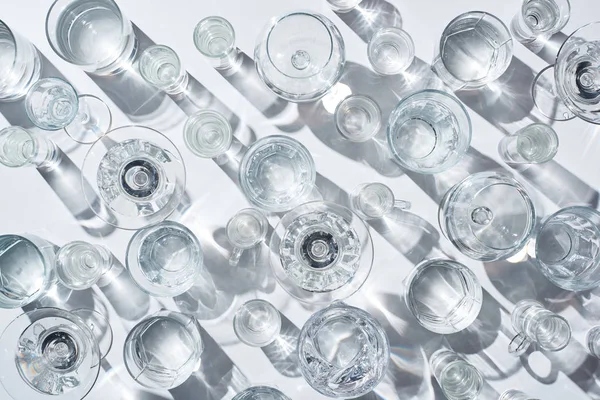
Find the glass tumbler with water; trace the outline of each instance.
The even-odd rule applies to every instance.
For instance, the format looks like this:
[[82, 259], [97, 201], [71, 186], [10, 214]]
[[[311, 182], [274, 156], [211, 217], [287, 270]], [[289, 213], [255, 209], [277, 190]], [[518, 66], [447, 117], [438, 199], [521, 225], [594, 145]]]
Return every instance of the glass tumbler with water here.
[[558, 150], [559, 142], [558, 136], [551, 126], [541, 123], [535, 123], [521, 129], [512, 135], [506, 136], [499, 141], [498, 151], [502, 159], [509, 164], [538, 164], [548, 162], [554, 157]]
[[196, 155], [203, 158], [216, 158], [225, 154], [230, 149], [233, 138], [233, 130], [228, 120], [221, 113], [211, 110], [202, 110], [188, 117], [184, 126], [184, 140], [188, 149]]
[[393, 27], [385, 27], [376, 31], [371, 38], [368, 44], [367, 51], [369, 61], [372, 67], [378, 74], [385, 75], [392, 75], [399, 74], [407, 70], [414, 60], [415, 54], [414, 42], [409, 34], [401, 29]]
[[472, 365], [457, 354], [449, 350], [441, 349], [432, 354], [430, 360], [430, 364], [434, 376], [448, 400], [473, 400], [477, 399], [484, 385], [483, 377], [479, 371]]
[[501, 394], [498, 400], [540, 400], [534, 398], [519, 390], [511, 389], [506, 391]]
[[513, 36], [520, 42], [526, 44], [542, 39], [546, 39], [555, 33], [559, 32], [568, 22], [570, 15], [570, 4], [569, 0], [523, 0], [520, 11], [513, 17], [510, 27]]
[[382, 116], [380, 107], [372, 98], [362, 95], [350, 95], [341, 101], [337, 106], [334, 113], [334, 117], [337, 130], [343, 137], [353, 142], [364, 142], [374, 137], [379, 131], [381, 127]]
[[237, 310], [234, 316], [233, 324], [234, 330], [238, 339], [249, 346], [258, 347], [264, 347], [274, 342], [280, 333], [282, 323], [280, 314], [276, 307], [264, 300], [259, 299], [255, 299], [246, 302]]
[[0, 164], [13, 168], [32, 166], [45, 168], [54, 166], [59, 160], [59, 156], [58, 149], [55, 143], [43, 137], [43, 135], [34, 135], [30, 132], [18, 126], [11, 126], [0, 130]]
[[58, 280], [66, 287], [73, 290], [84, 290], [89, 288], [98, 282], [104, 274], [110, 270], [113, 264], [113, 258], [112, 254], [106, 247], [85, 242], [79, 241], [74, 241], [62, 246], [57, 253], [55, 267]]
[[280, 391], [278, 389], [266, 386], [255, 386], [246, 389], [235, 396], [232, 400], [292, 400]]
[[242, 55], [235, 43], [235, 31], [231, 24], [224, 18], [217, 16], [211, 16], [203, 19], [196, 25], [193, 37], [195, 46], [200, 53], [204, 55], [214, 68], [221, 71], [230, 72], [235, 72], [241, 66], [243, 59]]
[[153, 45], [145, 49], [139, 57], [138, 64], [140, 75], [148, 82], [152, 85], [170, 95], [176, 95], [184, 92], [187, 86], [189, 79], [187, 72], [183, 67], [179, 58], [175, 51], [168, 46], [158, 45]]

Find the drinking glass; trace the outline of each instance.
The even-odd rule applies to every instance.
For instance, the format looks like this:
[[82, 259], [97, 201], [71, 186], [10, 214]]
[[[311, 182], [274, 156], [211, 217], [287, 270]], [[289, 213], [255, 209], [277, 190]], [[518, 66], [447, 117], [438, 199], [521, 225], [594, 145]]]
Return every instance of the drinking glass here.
[[140, 56], [138, 63], [140, 74], [145, 81], [168, 94], [175, 95], [182, 93], [186, 89], [189, 79], [187, 72], [182, 66], [179, 58], [175, 51], [169, 47], [162, 45], [152, 45], [145, 49]]
[[412, 63], [415, 56], [415, 50], [414, 43], [410, 35], [401, 29], [393, 27], [385, 27], [376, 31], [368, 42], [367, 52], [369, 61], [372, 67], [378, 74], [385, 75], [393, 75], [403, 73]]
[[520, 11], [513, 18], [510, 27], [511, 32], [517, 41], [525, 44], [533, 42], [540, 39], [548, 38], [562, 29], [568, 22], [570, 15], [570, 5], [569, 0], [523, 0]]
[[231, 24], [224, 18], [217, 16], [210, 16], [203, 19], [196, 25], [193, 38], [195, 46], [200, 53], [205, 56], [213, 67], [220, 71], [225, 71], [236, 72], [242, 63], [243, 58], [241, 53], [235, 44], [235, 31]]
[[50, 8], [46, 18], [46, 35], [52, 49], [64, 60], [81, 68], [85, 71], [98, 75], [106, 75], [115, 74], [131, 66], [134, 57], [137, 49], [137, 41], [131, 23], [123, 14], [114, 0], [55, 0]]
[[11, 126], [0, 130], [0, 163], [8, 167], [15, 168], [28, 166], [43, 167], [50, 167], [56, 164], [59, 160], [59, 156], [58, 149], [55, 143], [45, 138], [41, 135], [34, 135], [28, 131], [18, 126]]
[[397, 200], [392, 191], [388, 186], [381, 183], [367, 183], [359, 185], [355, 188], [350, 196], [350, 200], [352, 209], [355, 213], [365, 220], [381, 218], [391, 213], [394, 208], [405, 210], [410, 209], [411, 203], [404, 200]]
[[22, 98], [27, 92], [32, 84], [39, 79], [41, 71], [41, 63], [40, 56], [35, 46], [26, 39], [10, 29], [3, 21], [0, 21], [0, 101], [13, 101]]
[[354, 9], [362, 0], [326, 0], [326, 1], [333, 11], [339, 13], [345, 13], [350, 11]]
[[437, 53], [433, 63], [432, 68], [443, 81], [454, 90], [479, 88], [499, 78], [507, 69], [511, 63], [513, 52], [513, 42], [510, 32], [503, 22], [493, 15], [484, 12], [472, 11], [460, 15], [450, 22], [443, 32]]
[[438, 216], [440, 226], [443, 233], [457, 249], [472, 259], [484, 261], [494, 261], [508, 258], [520, 251], [528, 241], [533, 231], [535, 219], [535, 212], [533, 202], [523, 186], [513, 178], [505, 174], [493, 172], [482, 172], [471, 175], [450, 189], [446, 194], [440, 204]]
[[600, 358], [600, 326], [595, 326], [588, 331], [586, 335], [586, 341], [588, 349], [591, 355], [597, 358]]
[[54, 263], [55, 251], [53, 245], [33, 235], [20, 235], [6, 234], [0, 236], [0, 308], [10, 309], [23, 307], [35, 301], [46, 292], [55, 281], [54, 272]]
[[535, 243], [536, 265], [543, 275], [556, 285], [566, 290], [581, 291], [593, 289], [600, 284], [600, 212], [589, 207], [579, 206], [563, 208], [549, 217], [544, 221], [538, 232]]
[[56, 255], [55, 266], [58, 280], [66, 287], [73, 290], [83, 290], [92, 287], [106, 272], [110, 270], [113, 264], [112, 253], [105, 247], [100, 245], [96, 245], [80, 241], [73, 241], [60, 248]]
[[506, 136], [499, 141], [498, 151], [501, 157], [505, 162], [513, 164], [538, 164], [550, 161], [555, 155], [558, 150], [559, 142], [556, 132], [548, 125], [541, 123], [534, 123], [519, 130], [513, 135]]
[[125, 340], [124, 353], [125, 366], [133, 379], [143, 386], [153, 389], [172, 389], [182, 384], [200, 367], [202, 351], [204, 347], [199, 325], [193, 317], [167, 310], [162, 310], [144, 319], [132, 329]]
[[375, 388], [385, 375], [388, 366], [390, 355], [389, 341], [385, 332], [377, 320], [364, 310], [349, 306], [341, 302], [335, 302], [328, 307], [313, 314], [302, 328], [298, 341], [298, 353], [301, 373], [311, 387], [321, 394], [331, 397], [352, 398], [362, 396]]
[[271, 237], [269, 245], [271, 266], [278, 283], [290, 294], [301, 301], [309, 303], [328, 303], [348, 297], [356, 292], [366, 280], [370, 272], [373, 260], [373, 246], [368, 228], [361, 218], [345, 207], [332, 203], [316, 201], [299, 206], [283, 216]]
[[263, 347], [272, 343], [278, 336], [281, 330], [281, 317], [277, 308], [267, 301], [259, 299], [255, 299], [246, 302], [238, 309], [234, 316], [233, 325], [236, 335], [240, 341], [250, 346], [257, 347]]
[[538, 400], [540, 399], [535, 399], [529, 396], [523, 392], [518, 390], [512, 389], [511, 389], [502, 393], [499, 399], [500, 400]]
[[8, 325], [0, 338], [0, 383], [13, 399], [43, 400], [52, 396], [67, 400], [79, 400], [86, 396], [96, 381], [100, 368], [100, 353], [95, 338], [81, 318], [67, 311], [54, 308], [38, 308], [32, 311], [22, 314]]
[[342, 75], [345, 62], [345, 48], [343, 39], [339, 31], [331, 21], [324, 16], [319, 14], [297, 11], [271, 20], [269, 25], [258, 38], [254, 53], [257, 72], [268, 88], [287, 101], [298, 102], [313, 101], [322, 97], [338, 82]]
[[481, 373], [472, 365], [457, 354], [448, 350], [441, 349], [432, 354], [430, 361], [431, 368], [436, 379], [444, 394], [448, 400], [473, 400], [477, 399], [482, 390], [484, 383]]
[[246, 208], [235, 214], [228, 222], [226, 227], [227, 237], [234, 247], [228, 263], [233, 266], [237, 266], [243, 251], [254, 247], [263, 242], [267, 235], [269, 224], [267, 219], [263, 213], [253, 208]]
[[233, 138], [233, 130], [228, 120], [221, 114], [212, 110], [203, 110], [189, 116], [184, 126], [184, 140], [187, 147], [191, 152], [200, 157], [205, 158], [215, 158], [224, 154], [231, 146]]
[[377, 103], [370, 97], [362, 95], [350, 95], [343, 100], [337, 105], [334, 115], [337, 131], [345, 138], [353, 142], [364, 142], [370, 139], [378, 133], [381, 127], [382, 115], [381, 110]]
[[130, 274], [137, 285], [143, 290], [151, 295], [161, 297], [175, 297], [189, 290], [200, 276], [203, 266], [203, 253], [199, 242], [195, 235], [186, 227], [178, 223], [170, 221], [166, 221], [138, 230], [132, 237], [127, 247], [126, 264]]
[[[170, 215], [179, 204], [184, 192], [186, 174], [181, 155], [172, 142], [159, 132], [147, 127], [139, 126], [124, 126], [111, 131], [91, 146], [83, 162], [82, 173], [83, 179], [92, 183], [94, 193], [84, 190], [84, 195], [90, 208], [105, 222], [123, 229], [136, 230], [161, 221]], [[106, 220], [104, 207], [112, 211], [111, 218]]]
[[316, 177], [315, 165], [311, 155], [307, 148], [297, 140], [281, 135], [272, 135], [256, 141], [248, 150], [241, 161], [239, 173], [239, 180], [241, 188], [248, 200], [257, 207], [271, 212], [278, 212], [287, 211], [303, 203], [314, 188]]
[[236, 395], [232, 400], [292, 400], [280, 391], [278, 389], [266, 386], [255, 386], [244, 390]]
[[558, 121], [565, 121], [575, 118], [575, 116], [560, 97], [558, 91], [555, 79], [554, 65], [550, 65], [541, 70], [534, 79], [532, 86], [532, 95], [534, 104], [540, 113], [551, 120]]
[[566, 319], [544, 308], [539, 302], [531, 300], [521, 300], [516, 304], [511, 316], [513, 328], [518, 332], [509, 345], [509, 352], [516, 355], [524, 354], [532, 343], [536, 343], [543, 350], [555, 352], [564, 349], [568, 344], [571, 338], [571, 329], [569, 324]]
[[415, 93], [403, 99], [392, 112], [389, 118], [387, 130], [387, 137], [388, 145], [398, 163], [405, 168], [419, 173], [430, 174], [441, 172], [448, 169], [457, 164], [469, 148], [471, 139], [471, 123], [468, 113], [460, 101], [447, 93], [435, 90], [424, 90]]
[[470, 326], [477, 317], [481, 309], [482, 303], [482, 289], [474, 273], [462, 264], [451, 260], [440, 259], [425, 261], [419, 264], [406, 279], [404, 297], [408, 308], [422, 326], [431, 331], [440, 334], [450, 334], [458, 332]]
[[77, 95], [75, 89], [67, 82], [59, 78], [43, 78], [33, 84], [27, 94], [25, 102], [25, 108], [28, 116], [32, 123], [41, 129], [51, 131], [63, 129], [75, 141], [86, 144], [93, 143], [109, 131], [112, 121], [112, 115], [107, 105], [100, 99], [91, 95]]

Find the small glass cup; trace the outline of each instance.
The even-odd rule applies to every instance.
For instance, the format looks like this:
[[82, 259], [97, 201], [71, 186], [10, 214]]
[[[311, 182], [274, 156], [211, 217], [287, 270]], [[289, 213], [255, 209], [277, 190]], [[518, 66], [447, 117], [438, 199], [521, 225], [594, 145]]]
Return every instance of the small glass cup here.
[[175, 95], [182, 93], [186, 89], [189, 79], [187, 72], [182, 66], [179, 58], [175, 51], [169, 47], [162, 45], [152, 45], [145, 49], [139, 57], [138, 63], [140, 74], [145, 81], [168, 94]]
[[508, 68], [511, 62], [513, 54], [513, 42], [510, 32], [503, 22], [493, 15], [484, 12], [472, 11], [460, 15], [450, 22], [443, 32], [439, 45], [438, 53], [433, 62], [432, 68], [441, 79], [454, 90], [479, 88], [499, 78]]
[[540, 399], [535, 399], [529, 396], [525, 393], [519, 390], [511, 389], [502, 393], [499, 399], [500, 400], [538, 400]]
[[66, 287], [73, 290], [84, 290], [93, 286], [106, 272], [110, 270], [113, 264], [112, 254], [106, 247], [99, 245], [95, 245], [85, 242], [79, 241], [75, 241], [66, 244], [60, 248], [56, 255], [55, 266], [58, 280]]
[[233, 138], [233, 133], [232, 128], [228, 120], [221, 114], [212, 110], [204, 110], [191, 115], [187, 120], [184, 126], [184, 140], [187, 147], [191, 152], [200, 157], [205, 158], [215, 158], [222, 155], [230, 149]]
[[67, 82], [59, 78], [43, 78], [32, 85], [26, 96], [25, 107], [28, 116], [32, 123], [41, 129], [51, 131], [63, 129], [74, 140], [80, 143], [88, 144], [93, 143], [108, 132], [112, 123], [112, 115], [107, 105], [100, 99], [91, 95], [77, 95], [75, 89]]
[[549, 37], [558, 32], [566, 25], [570, 17], [570, 5], [569, 0], [523, 0], [520, 11], [513, 18], [510, 27], [511, 32], [517, 41], [525, 44]]
[[11, 397], [15, 399], [42, 400], [52, 396], [67, 400], [80, 400], [91, 390], [97, 379], [100, 368], [100, 352], [94, 336], [81, 318], [70, 312], [54, 308], [39, 308], [20, 315], [7, 326], [0, 338], [0, 382]]
[[343, 39], [339, 31], [331, 21], [321, 14], [298, 11], [277, 18], [273, 18], [268, 26], [259, 37], [255, 49], [254, 57], [258, 74], [269, 89], [279, 96], [291, 102], [301, 102], [317, 100], [326, 94], [340, 79], [344, 70], [345, 58], [345, 47]]
[[316, 171], [313, 159], [307, 148], [297, 140], [281, 135], [272, 135], [256, 141], [246, 152], [241, 162], [239, 173], [239, 180], [242, 190], [249, 201], [259, 208], [272, 212], [278, 212], [287, 211], [305, 202], [315, 185]]
[[481, 309], [483, 292], [475, 274], [463, 264], [450, 260], [439, 259], [422, 262], [413, 270], [406, 280], [405, 287], [405, 301], [408, 308], [422, 326], [431, 331], [440, 334], [450, 334], [458, 332], [470, 326], [477, 317]]
[[335, 302], [328, 307], [313, 314], [302, 328], [298, 341], [298, 353], [300, 364], [300, 371], [310, 386], [322, 395], [339, 398], [353, 398], [361, 396], [373, 390], [383, 378], [387, 370], [390, 356], [390, 347], [386, 333], [377, 320], [364, 310], [349, 306], [341, 302]]
[[233, 325], [236, 335], [241, 342], [253, 347], [264, 347], [272, 343], [278, 336], [281, 330], [281, 316], [277, 308], [267, 301], [259, 299], [255, 299], [246, 302], [238, 309], [234, 317]]
[[193, 36], [195, 46], [200, 53], [205, 56], [214, 68], [221, 71], [236, 71], [241, 66], [243, 59], [241, 53], [235, 44], [236, 37], [234, 29], [230, 23], [224, 18], [217, 16], [211, 16], [203, 19], [196, 25]]
[[586, 337], [587, 348], [588, 348], [590, 354], [597, 358], [600, 358], [600, 326], [593, 327], [587, 332]]
[[260, 244], [266, 237], [268, 230], [269, 224], [267, 219], [263, 213], [253, 208], [246, 208], [236, 213], [228, 222], [226, 227], [227, 237], [234, 247], [228, 263], [233, 266], [238, 265], [241, 256], [244, 251]]
[[435, 378], [448, 400], [473, 400], [477, 399], [483, 388], [484, 382], [481, 373], [472, 365], [457, 354], [451, 351], [441, 349], [432, 354], [430, 360], [430, 364]]
[[565, 121], [575, 118], [575, 114], [570, 110], [559, 96], [555, 78], [554, 65], [550, 65], [541, 70], [534, 79], [532, 86], [532, 95], [534, 104], [540, 113], [551, 120], [558, 121]]
[[59, 156], [58, 149], [55, 143], [45, 138], [41, 135], [34, 135], [22, 128], [17, 126], [11, 126], [0, 130], [0, 164], [8, 167], [15, 168], [30, 166], [41, 167], [51, 167], [59, 161]]
[[274, 400], [292, 400], [280, 391], [278, 389], [266, 386], [255, 386], [246, 389], [235, 396], [232, 400], [267, 400], [265, 399]]
[[506, 136], [499, 141], [498, 151], [502, 159], [506, 162], [512, 164], [538, 164], [550, 161], [558, 151], [559, 141], [557, 134], [551, 126], [541, 123], [534, 123], [519, 130], [513, 135]]
[[203, 266], [203, 253], [199, 242], [195, 235], [186, 227], [178, 223], [169, 220], [138, 230], [132, 237], [127, 248], [126, 264], [130, 274], [137, 285], [143, 290], [151, 295], [161, 297], [175, 297], [189, 290], [200, 276]]
[[438, 216], [440, 226], [443, 233], [462, 253], [475, 260], [490, 261], [505, 259], [510, 257], [520, 251], [525, 245], [533, 232], [535, 217], [535, 212], [533, 202], [523, 186], [513, 178], [504, 174], [492, 172], [482, 172], [471, 175], [450, 189], [446, 194], [440, 204]]
[[600, 285], [600, 212], [589, 207], [575, 206], [562, 209], [547, 218], [539, 229], [535, 243], [535, 249], [536, 265], [543, 275], [556, 285], [566, 290], [575, 291], [583, 291], [592, 289]]
[[398, 163], [405, 168], [419, 173], [430, 174], [441, 172], [450, 168], [460, 161], [470, 146], [471, 136], [471, 123], [468, 113], [460, 101], [447, 93], [435, 90], [424, 90], [413, 94], [403, 99], [392, 112], [389, 118], [387, 130], [387, 137], [388, 145]]
[[137, 50], [137, 41], [131, 23], [123, 14], [114, 0], [55, 0], [50, 8], [46, 18], [46, 35], [52, 49], [64, 60], [81, 68], [85, 71], [98, 75], [106, 75], [115, 74], [130, 66]]
[[404, 72], [413, 62], [415, 55], [415, 50], [414, 43], [410, 35], [401, 29], [393, 27], [385, 27], [376, 31], [371, 38], [368, 44], [367, 51], [369, 61], [373, 69], [380, 75], [395, 75]]
[[202, 351], [204, 347], [199, 325], [194, 318], [177, 312], [162, 310], [146, 318], [136, 325], [129, 333], [125, 341], [124, 356], [125, 365], [132, 378], [141, 385], [153, 389], [172, 389], [182, 384], [200, 367]]
[[360, 185], [355, 188], [350, 196], [350, 200], [353, 211], [362, 218], [366, 220], [381, 218], [391, 213], [394, 208], [405, 210], [410, 209], [411, 203], [404, 200], [397, 200], [394, 195], [392, 190], [388, 186], [381, 183], [366, 183]]
[[40, 56], [35, 46], [26, 39], [10, 29], [3, 21], [0, 21], [0, 42], [2, 46], [0, 50], [0, 101], [14, 101], [20, 99], [25, 96], [31, 85], [39, 79], [41, 72], [41, 61]]
[[337, 13], [344, 13], [352, 11], [362, 0], [326, 0], [326, 1], [333, 11]]
[[337, 131], [345, 138], [353, 142], [364, 142], [374, 137], [379, 131], [381, 127], [382, 115], [381, 110], [377, 103], [370, 97], [362, 95], [352, 95], [347, 97], [338, 104], [335, 110], [334, 115]]

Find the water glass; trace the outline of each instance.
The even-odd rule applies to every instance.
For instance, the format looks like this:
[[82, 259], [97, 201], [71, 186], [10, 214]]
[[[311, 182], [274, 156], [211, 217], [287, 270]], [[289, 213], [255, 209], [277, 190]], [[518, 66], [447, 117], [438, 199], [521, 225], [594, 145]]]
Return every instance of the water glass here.
[[569, 0], [523, 0], [520, 11], [513, 17], [510, 28], [512, 34], [518, 41], [525, 44], [533, 42], [537, 40], [548, 38], [562, 29], [568, 22], [570, 15], [570, 5]]
[[231, 24], [224, 18], [217, 16], [212, 16], [202, 19], [196, 26], [194, 32], [194, 44], [198, 51], [205, 56], [212, 66], [217, 70], [233, 72], [237, 71], [243, 62], [243, 58], [241, 53], [235, 44], [235, 31]]
[[364, 183], [355, 188], [350, 196], [350, 200], [353, 211], [357, 213], [362, 218], [366, 220], [381, 218], [391, 213], [395, 209], [408, 210], [411, 206], [410, 202], [403, 200], [397, 200], [392, 191], [388, 186], [381, 183]]
[[439, 259], [426, 261], [419, 264], [406, 279], [405, 286], [405, 301], [408, 308], [422, 326], [431, 331], [440, 334], [450, 334], [458, 332], [470, 326], [477, 317], [481, 309], [482, 303], [482, 289], [474, 273], [462, 264], [451, 260]]
[[535, 212], [533, 202], [523, 186], [512, 177], [502, 173], [488, 172], [482, 172], [471, 175], [450, 189], [446, 194], [440, 204], [438, 216], [440, 226], [443, 233], [462, 253], [476, 260], [487, 261], [499, 260], [508, 258], [520, 251], [527, 243], [533, 231], [535, 219]]
[[471, 121], [465, 108], [459, 100], [447, 93], [435, 90], [423, 90], [415, 93], [403, 99], [392, 112], [389, 118], [387, 133], [388, 145], [396, 160], [403, 167], [419, 173], [430, 174], [441, 172], [450, 168], [459, 162], [469, 148], [471, 139]]
[[153, 86], [171, 95], [176, 95], [182, 93], [186, 89], [189, 79], [187, 72], [182, 66], [179, 58], [175, 51], [169, 47], [161, 45], [152, 45], [145, 49], [140, 56], [138, 62], [139, 71], [143, 79]]
[[566, 290], [581, 291], [593, 289], [600, 284], [600, 212], [592, 208], [581, 206], [575, 206], [562, 209], [549, 217], [544, 221], [538, 232], [535, 243], [536, 266], [554, 284]]
[[554, 65], [550, 65], [541, 70], [534, 79], [532, 86], [532, 98], [537, 109], [541, 114], [554, 121], [565, 121], [575, 118], [575, 114], [570, 110], [559, 96], [555, 78], [555, 70]]
[[523, 392], [518, 390], [512, 389], [511, 389], [502, 393], [499, 399], [500, 400], [538, 400], [540, 399], [535, 399]]
[[80, 241], [75, 241], [66, 244], [60, 248], [56, 255], [55, 266], [58, 280], [66, 287], [73, 290], [84, 290], [93, 286], [104, 274], [110, 270], [113, 264], [112, 253], [105, 247], [100, 245], [96, 245]]
[[199, 325], [194, 318], [177, 312], [164, 310], [147, 317], [136, 325], [129, 333], [125, 341], [124, 352], [125, 365], [132, 378], [141, 385], [153, 389], [172, 389], [182, 384], [200, 367], [201, 355], [204, 347]]
[[597, 358], [600, 358], [600, 326], [593, 327], [587, 332], [586, 337], [587, 348], [588, 348], [590, 354]]
[[246, 389], [235, 396], [232, 400], [292, 400], [280, 391], [278, 389], [266, 386], [255, 386]]
[[42, 135], [34, 135], [28, 131], [18, 126], [11, 126], [0, 130], [0, 164], [8, 167], [15, 168], [28, 166], [43, 167], [50, 167], [56, 164], [59, 159], [58, 149], [54, 142], [44, 138]]
[[519, 130], [513, 135], [506, 136], [499, 141], [498, 151], [502, 159], [509, 164], [538, 164], [550, 161], [555, 155], [558, 150], [559, 142], [556, 132], [548, 125], [541, 123], [534, 123]]
[[442, 390], [448, 400], [473, 400], [477, 399], [482, 390], [484, 382], [481, 373], [472, 365], [457, 354], [448, 350], [441, 349], [432, 354], [430, 359], [430, 363], [434, 376]]
[[326, 0], [327, 3], [335, 13], [345, 13], [353, 10], [362, 0]]
[[215, 158], [224, 154], [231, 146], [233, 138], [233, 130], [228, 120], [221, 114], [212, 110], [203, 110], [189, 116], [184, 126], [184, 140], [187, 147], [191, 152], [200, 157], [205, 158]]
[[311, 387], [321, 394], [330, 397], [350, 398], [359, 397], [373, 390], [383, 378], [387, 370], [390, 354], [389, 342], [385, 332], [377, 320], [364, 310], [349, 306], [341, 302], [335, 302], [328, 307], [313, 314], [302, 328], [298, 341], [298, 352], [301, 373]]
[[228, 222], [226, 227], [227, 237], [234, 247], [228, 263], [233, 266], [237, 266], [243, 251], [254, 247], [263, 242], [267, 234], [269, 225], [268, 220], [262, 212], [252, 208], [249, 208], [238, 211]]
[[381, 110], [377, 103], [370, 97], [362, 95], [350, 95], [340, 102], [335, 109], [334, 117], [337, 131], [345, 138], [353, 142], [364, 142], [369, 140], [377, 134], [381, 127], [382, 115]]
[[99, 75], [106, 75], [115, 74], [131, 66], [134, 57], [137, 49], [137, 41], [131, 23], [123, 14], [114, 0], [55, 0], [50, 8], [46, 18], [46, 34], [50, 45], [57, 54], [66, 61], [79, 67], [88, 72]]
[[368, 44], [367, 51], [369, 61], [372, 67], [378, 74], [385, 75], [395, 75], [404, 72], [413, 62], [415, 55], [415, 50], [414, 43], [410, 35], [401, 29], [393, 27], [385, 27], [376, 31], [371, 38]]
[[240, 341], [250, 346], [257, 347], [264, 347], [272, 343], [278, 336], [281, 330], [281, 316], [277, 308], [267, 301], [258, 299], [248, 301], [238, 308], [234, 316], [233, 325], [236, 335]]

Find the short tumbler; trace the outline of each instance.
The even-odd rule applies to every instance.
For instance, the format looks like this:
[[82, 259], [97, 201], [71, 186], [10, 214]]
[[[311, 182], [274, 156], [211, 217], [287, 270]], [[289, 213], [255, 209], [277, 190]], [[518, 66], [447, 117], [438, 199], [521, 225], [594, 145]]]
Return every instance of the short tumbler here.
[[292, 400], [280, 391], [278, 389], [266, 386], [255, 386], [246, 389], [235, 396], [232, 400]]
[[35, 135], [19, 126], [10, 126], [0, 130], [0, 164], [8, 167], [15, 168], [31, 166], [40, 167], [53, 167], [59, 160], [60, 156], [57, 147], [55, 143], [45, 138], [43, 134]]
[[442, 349], [435, 352], [430, 359], [430, 363], [434, 376], [442, 390], [448, 400], [473, 400], [477, 399], [484, 385], [483, 378], [480, 372], [472, 365], [457, 354], [451, 351]]
[[205, 56], [214, 68], [220, 71], [224, 71], [235, 72], [242, 63], [243, 58], [235, 43], [235, 32], [231, 24], [224, 18], [217, 16], [210, 16], [201, 20], [196, 26], [194, 32], [194, 43], [198, 51]]
[[524, 164], [528, 163], [535, 164], [544, 163], [549, 161], [554, 157], [558, 150], [559, 142], [558, 137], [553, 128], [548, 125], [541, 123], [534, 123], [521, 129], [514, 134], [502, 138], [499, 144], [498, 149], [500, 156], [505, 162], [515, 164]]
[[408, 210], [411, 206], [411, 202], [396, 199], [394, 194], [390, 187], [381, 183], [375, 182], [362, 184], [356, 187], [350, 195], [351, 208], [362, 218], [366, 220], [381, 218], [392, 213], [393, 209]]
[[369, 61], [372, 67], [378, 74], [385, 75], [393, 75], [403, 73], [412, 63], [415, 56], [415, 50], [414, 43], [410, 35], [406, 32], [398, 28], [392, 27], [385, 27], [376, 31], [371, 38], [368, 44], [367, 51]]
[[189, 116], [185, 123], [183, 131], [185, 144], [190, 151], [196, 155], [203, 158], [214, 158], [222, 155], [230, 149], [233, 138], [233, 130], [228, 120], [219, 112], [212, 110], [202, 110]]
[[111, 253], [106, 247], [99, 245], [94, 245], [86, 242], [78, 241], [73, 241], [61, 247], [57, 253], [55, 266], [57, 277], [62, 284], [72, 290], [83, 290], [92, 287], [112, 267], [113, 257]]
[[277, 308], [267, 301], [260, 299], [253, 299], [243, 304], [236, 312], [234, 316], [233, 325], [235, 333], [239, 340], [250, 346], [257, 347], [263, 347], [268, 345], [274, 341], [279, 335], [281, 330], [281, 316]]
[[564, 28], [568, 21], [570, 16], [570, 4], [569, 0], [523, 0], [520, 11], [513, 17], [510, 28], [513, 35], [517, 41], [526, 44], [542, 39], [546, 39], [563, 28]]
[[504, 392], [503, 392], [498, 400], [540, 400], [538, 399], [534, 399], [534, 398], [519, 390], [511, 389]]
[[140, 74], [147, 82], [168, 94], [175, 95], [182, 93], [186, 89], [189, 79], [187, 72], [183, 67], [179, 58], [175, 51], [169, 47], [161, 45], [152, 45], [144, 50], [139, 58], [138, 63]]
[[339, 133], [348, 140], [354, 142], [363, 142], [371, 139], [378, 133], [381, 127], [382, 115], [380, 107], [372, 98], [362, 95], [350, 95], [340, 102], [335, 109], [334, 116], [336, 127]]

